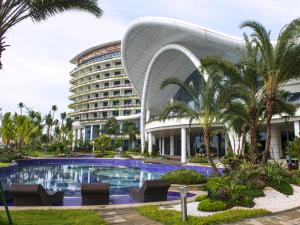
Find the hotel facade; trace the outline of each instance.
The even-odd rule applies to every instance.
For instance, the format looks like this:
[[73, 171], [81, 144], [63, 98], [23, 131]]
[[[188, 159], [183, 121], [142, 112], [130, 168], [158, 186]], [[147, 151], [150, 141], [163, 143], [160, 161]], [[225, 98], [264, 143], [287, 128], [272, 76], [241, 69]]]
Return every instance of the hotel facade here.
[[[189, 100], [177, 86], [171, 86], [162, 91], [159, 86], [166, 78], [173, 77], [189, 83], [197, 81], [197, 77], [201, 75], [197, 69], [201, 65], [200, 59], [209, 55], [218, 55], [230, 60], [234, 63], [239, 61], [239, 49], [243, 47], [243, 42], [241, 38], [235, 37], [192, 24], [177, 20], [154, 17], [147, 17], [136, 20], [128, 29], [122, 41], [122, 59], [125, 71], [141, 100], [141, 143], [142, 151], [148, 150], [151, 154], [155, 145], [162, 155], [179, 156], [182, 163], [186, 163], [188, 155], [201, 151], [203, 147], [203, 134], [201, 125], [194, 121], [190, 122], [188, 118], [181, 118], [171, 117], [165, 120], [160, 120], [159, 116], [168, 103], [177, 100], [184, 101], [189, 105]], [[298, 109], [294, 117], [285, 119], [278, 115], [274, 116], [272, 120], [272, 133], [270, 153], [270, 157], [277, 159], [285, 156], [284, 148], [287, 142], [287, 138], [290, 140], [299, 135], [300, 110]], [[241, 141], [234, 132], [230, 131], [225, 133], [218, 133], [212, 137], [211, 144], [214, 154], [222, 156], [230, 143], [235, 152], [239, 148]], [[285, 84], [284, 89], [292, 93], [291, 102], [299, 105], [300, 99], [300, 83], [297, 79]], [[262, 151], [265, 141], [265, 132], [261, 131], [259, 135]], [[214, 124], [214, 130], [220, 128], [220, 124]]]
[[75, 140], [92, 141], [103, 132], [103, 128], [108, 118], [113, 117], [117, 119], [119, 126], [117, 133], [121, 135], [123, 123], [129, 120], [133, 121], [139, 129], [140, 117], [140, 101], [125, 73], [121, 60], [121, 41], [114, 41], [107, 43], [101, 44], [85, 50], [74, 57], [70, 62], [76, 66], [70, 73], [70, 88], [71, 96], [68, 98], [73, 102], [68, 106], [73, 111], [69, 114], [75, 121], [73, 124], [73, 132]]

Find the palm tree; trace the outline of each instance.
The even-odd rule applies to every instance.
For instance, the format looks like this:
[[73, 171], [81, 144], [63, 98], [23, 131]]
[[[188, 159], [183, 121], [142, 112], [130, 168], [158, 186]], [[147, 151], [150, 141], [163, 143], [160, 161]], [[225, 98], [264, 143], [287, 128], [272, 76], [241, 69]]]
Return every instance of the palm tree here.
[[179, 101], [175, 101], [167, 106], [161, 116], [164, 120], [172, 112], [176, 113], [179, 117], [183, 116], [189, 118], [191, 123], [195, 119], [203, 129], [204, 135], [204, 143], [207, 153], [208, 160], [215, 174], [220, 174], [211, 156], [210, 141], [213, 125], [219, 123], [224, 110], [234, 97], [234, 86], [229, 84], [225, 81], [224, 76], [216, 71], [206, 68], [209, 74], [206, 79], [201, 74], [199, 77], [199, 84], [195, 86], [183, 82], [175, 78], [168, 78], [161, 84], [161, 88], [163, 89], [170, 85], [178, 85], [188, 97], [191, 102], [189, 104]]
[[122, 130], [122, 132], [128, 135], [129, 137], [129, 141], [131, 145], [132, 148], [134, 149], [136, 138], [137, 133], [138, 135], [138, 130], [134, 122], [130, 120], [131, 121], [128, 121], [124, 122]]
[[[60, 132], [61, 131], [60, 133], [62, 134], [62, 139], [64, 139], [64, 135], [65, 131], [64, 132], [65, 127], [64, 122], [67, 116], [66, 112], [64, 112], [60, 114], [61, 120]], [[60, 140], [60, 135], [59, 138]]]
[[20, 108], [20, 115], [22, 115], [22, 111], [25, 106], [26, 105], [22, 102], [19, 102], [18, 104], [18, 108]]
[[77, 10], [78, 11], [85, 11], [99, 17], [102, 15], [102, 11], [97, 4], [97, 0], [64, 1], [60, 0], [53, 0], [49, 1], [41, 0], [1, 0], [0, 3], [0, 69], [2, 69], [2, 54], [8, 45], [6, 45], [5, 40], [5, 36], [8, 31], [17, 24], [24, 20], [29, 18], [35, 22], [39, 22], [47, 19], [57, 14], [67, 11]]
[[290, 23], [283, 27], [277, 39], [276, 43], [272, 43], [270, 39], [270, 31], [267, 31], [263, 25], [255, 21], [245, 21], [239, 26], [242, 28], [250, 28], [253, 32], [250, 37], [251, 41], [256, 44], [259, 50], [258, 59], [257, 64], [251, 65], [256, 72], [260, 75], [263, 83], [263, 90], [262, 94], [264, 101], [266, 113], [266, 142], [265, 149], [263, 153], [262, 164], [266, 163], [269, 157], [271, 136], [271, 121], [277, 99], [278, 93], [282, 88], [290, 79], [297, 78], [300, 76], [300, 44], [299, 40], [300, 36], [300, 19], [295, 19]]
[[116, 134], [119, 127], [118, 123], [116, 119], [117, 118], [111, 117], [111, 119], [110, 117], [104, 125], [104, 131], [105, 133], [110, 135], [114, 135]]
[[0, 133], [3, 141], [6, 145], [10, 145], [11, 141], [14, 140], [15, 136], [14, 129], [15, 127], [12, 119], [11, 114], [12, 113], [8, 112], [6, 113], [5, 113], [2, 119], [2, 123], [0, 124], [2, 125], [0, 129]]
[[51, 129], [52, 123], [53, 125], [53, 121], [50, 111], [45, 117], [45, 123], [47, 127], [47, 140], [49, 144], [50, 141]]

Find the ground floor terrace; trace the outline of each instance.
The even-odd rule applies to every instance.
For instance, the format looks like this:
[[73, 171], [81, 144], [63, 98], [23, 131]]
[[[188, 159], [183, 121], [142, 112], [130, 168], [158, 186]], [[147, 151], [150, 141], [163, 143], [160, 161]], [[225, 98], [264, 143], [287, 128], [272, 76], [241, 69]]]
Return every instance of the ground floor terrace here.
[[[187, 163], [187, 157], [192, 156], [204, 156], [206, 154], [203, 137], [203, 130], [200, 124], [192, 121], [191, 125], [189, 120], [185, 118], [171, 118], [164, 121], [157, 119], [147, 120], [145, 128], [146, 132], [147, 149], [150, 155], [154, 151], [158, 152], [161, 156], [177, 157], [181, 159], [181, 163]], [[288, 153], [286, 149], [287, 144], [287, 140], [292, 140], [300, 135], [300, 118], [296, 117], [291, 118], [274, 118], [272, 122], [271, 131], [271, 137], [270, 158], [275, 159], [285, 158]], [[224, 156], [226, 151], [230, 147], [235, 153], [239, 153], [241, 146], [241, 137], [238, 137], [233, 131], [229, 131], [221, 126], [215, 125], [212, 130], [212, 135], [210, 143], [212, 155], [218, 158]], [[262, 128], [258, 135], [259, 143], [258, 150], [263, 151], [265, 144], [266, 136], [265, 129], [262, 125]], [[247, 137], [247, 141], [250, 142], [249, 137]]]

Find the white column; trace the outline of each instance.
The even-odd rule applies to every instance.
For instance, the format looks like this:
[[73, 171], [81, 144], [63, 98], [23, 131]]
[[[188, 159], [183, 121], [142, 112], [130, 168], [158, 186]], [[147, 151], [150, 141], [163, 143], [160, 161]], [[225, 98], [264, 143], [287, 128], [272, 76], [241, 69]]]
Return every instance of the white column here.
[[190, 151], [190, 134], [191, 133], [187, 132], [187, 149], [188, 155], [189, 157], [191, 152]]
[[150, 131], [148, 134], [148, 152], [150, 156], [152, 152], [152, 140], [153, 142], [152, 134]]
[[187, 133], [186, 128], [181, 128], [181, 163], [185, 163], [187, 162], [186, 153], [187, 149], [186, 148], [187, 143], [186, 136], [187, 138]]
[[280, 129], [276, 127], [271, 127], [271, 132], [270, 149], [270, 157], [276, 159], [277, 159], [281, 158], [282, 154], [281, 143], [281, 136]]
[[85, 126], [82, 130], [82, 138], [83, 136], [82, 140], [85, 141], [86, 140], [85, 137]]
[[295, 137], [300, 137], [300, 121], [294, 121], [294, 131]]
[[163, 136], [162, 141], [162, 155], [165, 155], [165, 139]]
[[162, 139], [160, 137], [158, 142], [159, 144], [159, 150], [161, 156], [162, 154]]
[[170, 136], [170, 156], [174, 156], [174, 136], [172, 136], [174, 135]]
[[94, 140], [93, 139], [93, 125], [91, 125], [90, 130], [90, 141]]
[[147, 123], [150, 119], [150, 112], [149, 108], [146, 112], [146, 121]]

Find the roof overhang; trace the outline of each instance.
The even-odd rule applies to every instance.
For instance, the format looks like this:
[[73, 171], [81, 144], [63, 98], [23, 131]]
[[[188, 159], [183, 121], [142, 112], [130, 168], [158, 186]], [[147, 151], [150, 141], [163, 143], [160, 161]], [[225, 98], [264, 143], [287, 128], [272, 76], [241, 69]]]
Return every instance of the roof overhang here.
[[[127, 74], [129, 78], [140, 98], [142, 98], [145, 78], [150, 63], [154, 57], [164, 47], [170, 45], [177, 45], [189, 50], [193, 55], [199, 59], [209, 55], [219, 55], [237, 63], [239, 59], [238, 49], [242, 47], [242, 39], [215, 31], [186, 22], [170, 19], [154, 17], [145, 17], [137, 20], [129, 27], [122, 42], [122, 60]], [[159, 114], [164, 107], [168, 102], [177, 92], [179, 88], [171, 87], [161, 91], [160, 87], [161, 83], [168, 77], [175, 77], [184, 80], [196, 69], [194, 64], [190, 58], [185, 54], [177, 49], [170, 48], [159, 55], [155, 60], [152, 66], [150, 77], [147, 86], [147, 95], [146, 102], [147, 108], [151, 110], [151, 114]]]

